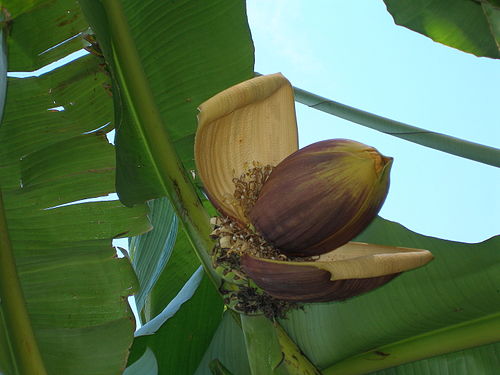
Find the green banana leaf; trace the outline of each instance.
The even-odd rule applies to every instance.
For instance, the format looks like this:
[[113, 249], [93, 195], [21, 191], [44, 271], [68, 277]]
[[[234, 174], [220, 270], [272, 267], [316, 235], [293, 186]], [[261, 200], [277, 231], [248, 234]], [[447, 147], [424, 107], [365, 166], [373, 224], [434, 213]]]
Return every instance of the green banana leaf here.
[[273, 375], [320, 375], [319, 370], [304, 356], [300, 350], [283, 329], [274, 321], [272, 321], [262, 315], [241, 315], [241, 327], [244, 333], [248, 359], [252, 374]]
[[246, 375], [250, 375], [250, 367], [246, 353], [246, 348], [245, 339], [239, 321], [239, 316], [237, 321], [230, 311], [226, 311], [221, 322], [196, 371], [193, 375], [211, 375], [210, 364], [215, 360], [220, 360], [231, 374]]
[[178, 293], [200, 265], [200, 261], [195, 254], [184, 230], [178, 230], [176, 241], [173, 251], [164, 270], [159, 277], [157, 282], [151, 291], [145, 307], [146, 316], [148, 321], [158, 315]]
[[149, 347], [156, 356], [159, 369], [158, 374], [192, 374], [195, 370], [211, 340], [213, 333], [221, 321], [223, 308], [222, 301], [201, 267], [193, 275], [178, 294], [162, 312], [136, 332], [136, 338], [132, 347], [129, 364], [134, 365], [136, 361]]
[[[165, 191], [161, 189], [161, 175], [162, 155], [157, 156], [145, 127], [148, 122], [158, 121], [158, 133], [167, 133], [185, 167], [189, 170], [194, 169], [192, 145], [197, 124], [196, 117], [199, 104], [226, 88], [253, 76], [253, 50], [243, 1], [191, 1], [161, 2], [148, 0], [141, 2], [124, 2], [122, 11], [129, 28], [129, 34], [118, 41], [111, 40], [122, 36], [118, 27], [120, 11], [97, 2], [87, 1], [81, 2], [87, 18], [96, 34], [116, 78], [114, 89], [121, 101], [115, 104], [119, 124], [116, 137], [117, 153], [117, 185], [120, 199], [127, 204], [141, 203], [148, 199], [166, 195]], [[125, 61], [116, 58], [120, 53], [129, 54], [132, 47], [137, 49], [141, 72], [131, 69], [129, 76]], [[144, 102], [147, 95], [151, 102]], [[157, 112], [158, 118], [150, 114]]]
[[134, 268], [139, 280], [139, 289], [135, 295], [135, 300], [137, 309], [140, 314], [144, 307], [146, 299], [155, 285], [165, 266], [169, 261], [176, 241], [178, 225], [178, 220], [172, 206], [166, 198], [161, 198], [148, 202], [150, 221], [154, 229], [146, 233], [136, 237], [129, 238], [129, 252]]
[[97, 37], [100, 48], [106, 58], [113, 82], [113, 94], [117, 132], [115, 140], [117, 149], [117, 189], [121, 201], [128, 205], [163, 196], [169, 197], [190, 239], [212, 280], [216, 285], [218, 277], [209, 266], [208, 253], [213, 244], [209, 237], [208, 215], [201, 206], [189, 172], [182, 167], [193, 168], [193, 153], [192, 146], [196, 124], [196, 109], [199, 104], [217, 92], [253, 75], [253, 49], [245, 16], [244, 1], [218, 1], [209, 3], [197, 1], [163, 2], [119, 2], [107, 0], [100, 2], [82, 0], [81, 4], [85, 15]]
[[[179, 205], [175, 195], [186, 191], [179, 181], [187, 180], [189, 174], [164, 177], [165, 170], [180, 169], [166, 144], [172, 142], [186, 169], [193, 169], [193, 143], [198, 105], [216, 93], [253, 75], [253, 49], [245, 16], [244, 1], [229, 2], [219, 1], [208, 3], [199, 1], [124, 3], [122, 10], [111, 2], [82, 1], [84, 12], [97, 36], [112, 73], [117, 129], [116, 141], [118, 168], [117, 186], [121, 201], [130, 204], [169, 194], [180, 218], [185, 219], [190, 208], [184, 204]], [[146, 340], [153, 342], [150, 346], [156, 354], [160, 345], [170, 344], [172, 355], [158, 360], [160, 371], [189, 371], [190, 366], [195, 369], [210, 340], [220, 318], [215, 312], [223, 306], [215, 289], [204, 282], [204, 289], [210, 290], [209, 297], [200, 297], [201, 305], [196, 302], [200, 291], [184, 306], [158, 332]], [[173, 255], [159, 280], [160, 287], [154, 289], [146, 301], [144, 317], [149, 320], [154, 318], [182, 286], [185, 278], [199, 262], [188, 249], [194, 239], [184, 236], [184, 228], [180, 233]], [[203, 210], [197, 229], [204, 225], [206, 233], [202, 241], [210, 248], [211, 244], [208, 237], [208, 217]], [[190, 340], [170, 343], [172, 335], [177, 334], [179, 338], [193, 336], [196, 328], [203, 332], [198, 334], [203, 340]], [[130, 46], [137, 46], [138, 64], [128, 64], [124, 56], [130, 57]], [[187, 322], [185, 327], [177, 326], [173, 332], [172, 323], [183, 319]], [[123, 31], [122, 18], [126, 20], [128, 31]], [[194, 195], [193, 207], [199, 206], [198, 198]], [[146, 338], [137, 338], [135, 346], [139, 345]], [[134, 348], [130, 363], [135, 359]]]
[[[187, 370], [186, 363], [192, 362], [194, 367], [204, 352], [217, 325], [218, 320], [208, 325], [212, 318], [217, 318], [213, 313], [222, 307], [220, 299], [211, 285], [204, 285], [211, 293], [196, 290], [197, 285], [190, 278], [200, 265], [183, 230], [179, 231], [174, 246], [148, 246], [153, 243], [165, 242], [169, 235], [159, 224], [160, 228], [156, 227], [150, 232], [140, 236], [149, 236], [146, 241], [135, 242], [137, 237], [130, 240], [134, 245], [135, 256], [143, 257], [149, 253], [158, 254], [159, 257], [167, 257], [166, 262], [163, 268], [152, 269], [144, 275], [150, 275], [150, 280], [156, 279], [150, 290], [146, 293], [147, 297], [143, 310], [144, 322], [149, 322], [156, 317], [165, 315], [167, 310], [170, 318], [175, 315], [177, 319], [183, 319], [187, 323], [173, 328], [162, 328], [160, 332], [155, 333], [155, 338], [147, 336], [136, 338], [129, 361], [130, 365], [127, 370], [134, 367], [141, 371], [146, 371], [150, 363], [138, 364], [141, 359], [135, 361], [144, 350], [156, 349], [150, 353], [154, 356], [154, 352], [163, 357], [162, 352], [169, 349], [157, 342], [168, 343], [175, 334], [175, 350], [169, 362], [161, 361], [162, 366], [159, 373], [167, 373], [175, 369], [181, 373]], [[165, 198], [153, 200], [153, 207], [150, 213], [153, 223], [160, 223], [162, 219], [172, 213], [172, 207]], [[180, 342], [181, 337], [189, 337], [189, 335], [206, 338], [200, 341], [185, 340]], [[196, 292], [195, 297], [191, 300], [191, 294], [180, 298], [187, 291]], [[180, 303], [184, 303], [190, 298], [189, 305], [184, 308]]]
[[[16, 263], [0, 262], [1, 287], [0, 326], [0, 371], [6, 374], [104, 374], [119, 373], [124, 369], [134, 330], [134, 320], [126, 298], [133, 293], [136, 286], [136, 279], [127, 257], [118, 259], [111, 243], [112, 238], [136, 235], [150, 229], [145, 206], [125, 207], [117, 201], [85, 202], [67, 205], [78, 200], [106, 195], [114, 192], [115, 168], [114, 147], [108, 143], [105, 134], [111, 127], [102, 128], [112, 118], [112, 109], [104, 86], [109, 80], [100, 67], [100, 60], [92, 56], [87, 56], [42, 76], [30, 78], [9, 78], [4, 114], [0, 128], [0, 182], [4, 205], [1, 214], [6, 221], [0, 230], [7, 241], [2, 242], [1, 254], [11, 253]], [[26, 7], [10, 21], [15, 26], [8, 37], [10, 69], [37, 67], [49, 61], [40, 58], [38, 49], [26, 39], [30, 34], [37, 40], [47, 39], [52, 46], [72, 36], [75, 31], [62, 25], [58, 32], [51, 29], [56, 19], [63, 23], [68, 17], [67, 9], [63, 5], [71, 2], [62, 2], [57, 6], [44, 7], [41, 3]], [[20, 302], [5, 294], [15, 285], [18, 278], [22, 291]], [[72, 52], [75, 45], [70, 43], [53, 52], [50, 59]], [[32, 329], [36, 342], [15, 329], [20, 323]], [[42, 355], [35, 365], [35, 355], [16, 345], [20, 340]], [[28, 314], [15, 314], [25, 306]], [[38, 30], [31, 29], [34, 24], [41, 26]], [[62, 105], [63, 110], [51, 109]]]
[[83, 45], [80, 35], [88, 29], [88, 25], [81, 12], [77, 2], [69, 0], [60, 0], [56, 1], [42, 0], [21, 1], [17, 0], [3, 0], [2, 5], [5, 10], [6, 18], [11, 24], [8, 28], [10, 34], [7, 42], [9, 53], [9, 71], [35, 71], [76, 51], [82, 49]]
[[158, 366], [155, 355], [151, 349], [147, 348], [142, 356], [134, 363], [130, 366], [123, 372], [123, 375], [158, 375]]
[[288, 375], [286, 371], [279, 371], [278, 369], [283, 362], [283, 355], [280, 349], [276, 331], [272, 322], [263, 315], [252, 316], [246, 315], [241, 315], [241, 322], [246, 344], [248, 360], [252, 374], [270, 375], [279, 374]]
[[135, 297], [138, 311], [144, 318], [143, 323], [148, 322], [160, 313], [177, 294], [188, 280], [200, 264], [184, 231], [178, 227], [178, 222], [172, 206], [165, 197], [148, 202], [150, 209], [149, 216], [154, 229], [147, 233], [129, 239], [129, 246], [131, 258], [140, 283], [140, 288]]
[[426, 36], [438, 42], [478, 56], [482, 56], [494, 58], [500, 58], [500, 3], [496, 0], [474, 1], [452, 0], [384, 0], [389, 12], [393, 17], [396, 23]]

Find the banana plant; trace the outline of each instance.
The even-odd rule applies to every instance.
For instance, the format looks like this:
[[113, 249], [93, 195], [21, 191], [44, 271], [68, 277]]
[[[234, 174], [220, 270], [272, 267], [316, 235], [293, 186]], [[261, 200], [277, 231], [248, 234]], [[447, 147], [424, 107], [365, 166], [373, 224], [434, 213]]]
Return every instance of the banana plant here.
[[[294, 87], [281, 78], [272, 77], [276, 90], [258, 100], [255, 93], [239, 89], [244, 85], [268, 92], [267, 77], [254, 78], [254, 50], [243, 1], [195, 1], [37, 0], [29, 2], [5, 0], [2, 5], [0, 98], [2, 103], [0, 185], [0, 373], [8, 375], [43, 374], [367, 374], [433, 374], [445, 369], [454, 374], [494, 373], [500, 365], [498, 358], [500, 325], [498, 236], [474, 245], [426, 237], [375, 215], [382, 202], [390, 159], [362, 147], [361, 158], [369, 162], [383, 193], [374, 194], [368, 205], [361, 202], [354, 214], [364, 212], [357, 220], [346, 219], [349, 236], [326, 236], [335, 257], [323, 263], [316, 251], [300, 261], [293, 247], [278, 260], [247, 256], [239, 269], [215, 260], [217, 249], [227, 249], [222, 235], [227, 216], [264, 235], [266, 243], [277, 241], [275, 228], [248, 206], [235, 204], [233, 178], [240, 177], [242, 165], [254, 162], [271, 165], [269, 181], [276, 170], [283, 176], [293, 163], [280, 167], [281, 161], [298, 150], [293, 100], [382, 131], [416, 128], [356, 109]], [[415, 131], [407, 140], [498, 167], [500, 151], [443, 135]], [[312, 297], [308, 288], [299, 299], [295, 288], [282, 288], [289, 278], [276, 278], [292, 266], [328, 278], [319, 287], [335, 285], [327, 296]], [[7, 71], [33, 71], [77, 52], [81, 56], [39, 76], [16, 78], [7, 76]], [[113, 238], [130, 237], [130, 256], [118, 257], [110, 242]], [[135, 329], [134, 319], [126, 299], [135, 292], [142, 327]], [[237, 133], [233, 130], [250, 119], [262, 121], [262, 130]], [[493, 4], [471, 2], [470, 7], [487, 9], [486, 22], [498, 22]], [[366, 254], [362, 243], [372, 244], [367, 268], [352, 254]], [[471, 52], [495, 56], [498, 51], [489, 44]], [[120, 200], [80, 201], [116, 192]], [[241, 153], [245, 148], [267, 155], [262, 161]], [[256, 110], [254, 103], [268, 103], [269, 96], [277, 101]], [[405, 18], [402, 10], [392, 5], [388, 10]], [[114, 146], [105, 139], [115, 129]], [[336, 280], [331, 276], [343, 272], [349, 276]], [[323, 243], [314, 236], [308, 246]], [[222, 171], [224, 160], [235, 164]], [[274, 148], [276, 137], [286, 141]], [[253, 309], [256, 300], [266, 302]], [[284, 121], [265, 122], [273, 117]], [[368, 286], [355, 280], [369, 280]]]

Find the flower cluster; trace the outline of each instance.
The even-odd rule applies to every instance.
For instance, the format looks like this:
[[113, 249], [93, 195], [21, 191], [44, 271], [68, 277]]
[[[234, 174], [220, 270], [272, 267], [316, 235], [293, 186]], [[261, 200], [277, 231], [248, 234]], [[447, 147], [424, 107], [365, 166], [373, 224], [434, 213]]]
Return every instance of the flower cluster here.
[[422, 266], [432, 260], [432, 254], [425, 250], [376, 245], [350, 241], [365, 229], [378, 213], [388, 193], [392, 158], [381, 155], [376, 149], [352, 140], [335, 139], [318, 142], [299, 150], [298, 145], [293, 90], [289, 82], [279, 73], [245, 81], [218, 94], [201, 105], [198, 119], [199, 123], [195, 144], [195, 158], [199, 175], [206, 189], [207, 195], [220, 214], [213, 236], [218, 240], [213, 254], [215, 266], [223, 269], [223, 275], [237, 275], [237, 285], [254, 286], [278, 301], [311, 302], [342, 300], [364, 293], [387, 283], [402, 272]]

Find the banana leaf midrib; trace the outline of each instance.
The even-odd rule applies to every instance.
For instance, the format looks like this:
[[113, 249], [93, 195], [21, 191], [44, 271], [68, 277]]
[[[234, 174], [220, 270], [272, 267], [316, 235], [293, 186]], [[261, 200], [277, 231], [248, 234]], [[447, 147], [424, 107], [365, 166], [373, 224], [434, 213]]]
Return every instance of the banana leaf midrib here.
[[361, 110], [318, 95], [296, 87], [294, 87], [295, 100], [309, 107], [344, 119], [381, 132], [390, 135], [437, 150], [468, 159], [500, 168], [500, 150], [496, 148], [472, 142], [410, 125]]
[[500, 312], [486, 316], [439, 329], [428, 332], [393, 343], [381, 346], [368, 351], [340, 361], [321, 371], [325, 375], [333, 375], [340, 374], [345, 375], [367, 373], [434, 356], [479, 346], [500, 341]]

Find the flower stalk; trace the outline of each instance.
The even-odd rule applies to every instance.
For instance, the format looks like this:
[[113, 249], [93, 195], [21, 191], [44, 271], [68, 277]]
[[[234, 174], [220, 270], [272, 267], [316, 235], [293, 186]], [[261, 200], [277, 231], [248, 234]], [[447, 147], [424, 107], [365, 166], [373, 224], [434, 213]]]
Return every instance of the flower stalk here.
[[262, 316], [255, 316], [241, 315], [241, 321], [245, 339], [250, 367], [253, 375], [321, 375], [320, 371], [308, 360], [279, 324]]
[[296, 87], [294, 86], [295, 100], [300, 103], [315, 109], [373, 129], [389, 135], [397, 137], [417, 144], [464, 158], [497, 167], [500, 167], [500, 150], [496, 148], [479, 144], [462, 139], [428, 130], [390, 119], [368, 112], [343, 104]]

